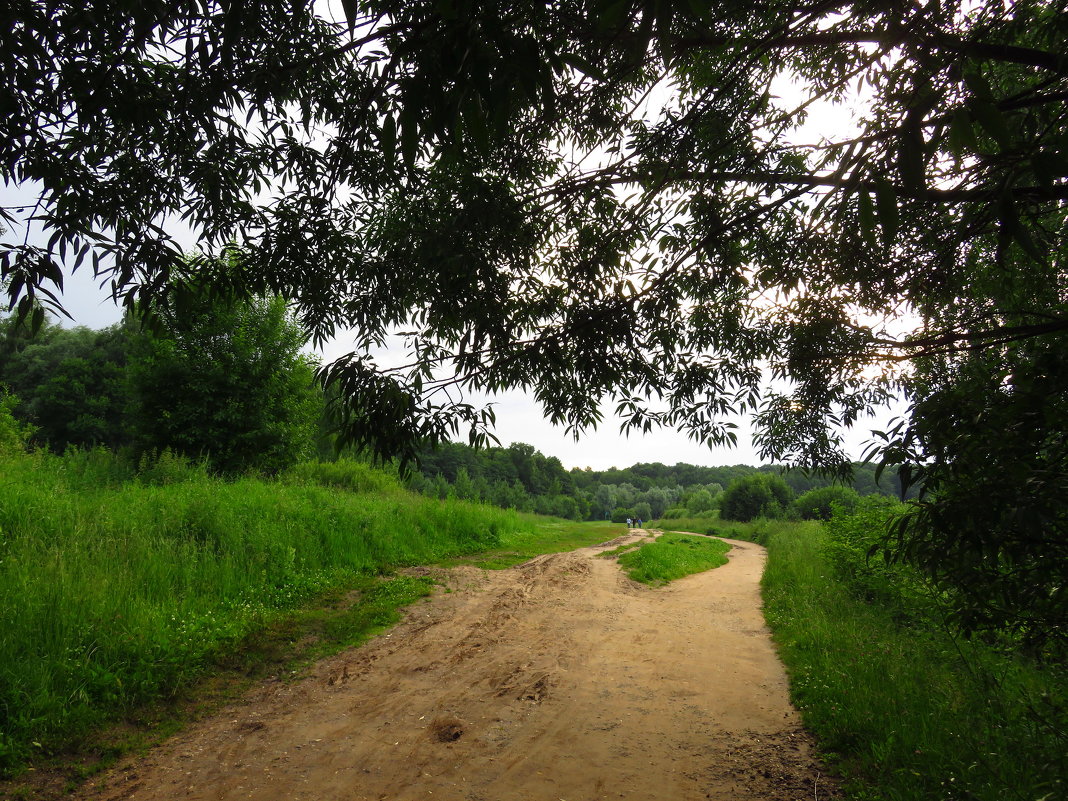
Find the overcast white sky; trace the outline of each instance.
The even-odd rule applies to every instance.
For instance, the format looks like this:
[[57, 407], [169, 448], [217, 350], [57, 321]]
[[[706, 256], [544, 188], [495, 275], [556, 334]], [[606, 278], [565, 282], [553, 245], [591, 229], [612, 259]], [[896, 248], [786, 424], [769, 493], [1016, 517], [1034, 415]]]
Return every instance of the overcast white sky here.
[[[496, 434], [504, 446], [516, 441], [529, 443], [545, 454], [558, 457], [566, 467], [605, 469], [613, 466], [624, 467], [640, 462], [687, 463], [712, 466], [734, 464], [760, 464], [751, 442], [747, 420], [738, 417], [738, 447], [709, 449], [672, 430], [660, 430], [646, 435], [632, 434], [628, 437], [619, 432], [619, 420], [606, 408], [604, 422], [597, 431], [586, 433], [579, 442], [545, 420], [535, 401], [520, 392], [510, 392], [493, 399], [497, 418]], [[107, 291], [99, 288], [89, 268], [83, 267], [77, 274], [67, 277], [63, 301], [74, 322], [60, 321], [65, 325], [82, 325], [98, 329], [120, 320], [120, 310], [109, 300]], [[850, 109], [825, 105], [811, 111], [808, 121], [795, 135], [798, 142], [815, 142], [825, 131], [838, 136], [855, 127]], [[903, 413], [898, 407], [880, 414], [869, 422], [863, 421], [846, 435], [850, 454], [855, 460], [860, 457], [872, 429], [884, 428], [888, 420]], [[0, 187], [0, 204], [34, 203], [32, 193], [12, 187]], [[349, 351], [344, 340], [327, 344], [322, 356], [328, 359]], [[4, 240], [24, 233], [11, 231], [3, 235]], [[788, 82], [783, 82], [783, 94], [790, 93]]]

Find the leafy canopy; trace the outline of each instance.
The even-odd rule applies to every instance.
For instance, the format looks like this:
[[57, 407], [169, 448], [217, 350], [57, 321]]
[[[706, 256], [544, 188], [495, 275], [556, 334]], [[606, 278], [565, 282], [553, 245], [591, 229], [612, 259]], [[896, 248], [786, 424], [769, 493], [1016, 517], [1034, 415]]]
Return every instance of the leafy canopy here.
[[832, 485], [811, 490], [799, 496], [794, 502], [794, 509], [802, 519], [830, 520], [836, 509], [840, 509], [842, 514], [849, 514], [853, 512], [860, 499], [859, 494], [852, 488], [839, 485]]
[[90, 447], [101, 444], [116, 449], [126, 443], [124, 415], [127, 403], [125, 369], [129, 332], [117, 325], [97, 332], [83, 327], [66, 329], [46, 320], [33, 337], [11, 318], [0, 319], [0, 385], [5, 386], [18, 398], [16, 415], [34, 428], [32, 443], [48, 447], [60, 454], [69, 447]]
[[[1066, 392], [1061, 373], [1044, 371], [1048, 353], [1063, 349], [1066, 328], [1065, 203], [1068, 198], [1068, 19], [1064, 0], [954, 2], [696, 3], [681, 0], [345, 1], [345, 20], [328, 19], [312, 2], [150, 2], [128, 5], [22, 0], [9, 9], [0, 49], [0, 178], [39, 189], [33, 209], [3, 211], [12, 226], [29, 212], [49, 235], [44, 246], [15, 238], [0, 246], [0, 265], [13, 308], [28, 316], [76, 264], [88, 263], [127, 305], [165, 306], [181, 293], [182, 255], [166, 225], [179, 219], [196, 229], [207, 254], [233, 242], [243, 249], [237, 270], [205, 254], [191, 271], [222, 292], [284, 295], [316, 341], [351, 328], [354, 352], [322, 370], [344, 401], [344, 437], [383, 456], [408, 453], [465, 428], [474, 442], [484, 441], [493, 412], [466, 404], [461, 391], [528, 388], [551, 419], [578, 432], [601, 421], [601, 402], [613, 399], [631, 427], [673, 426], [709, 443], [733, 442], [730, 413], [754, 412], [762, 458], [846, 469], [839, 431], [895, 392], [915, 402], [912, 419], [884, 436], [881, 456], [927, 484], [930, 507], [899, 531], [904, 551], [925, 559], [924, 538], [944, 536], [939, 507], [977, 475], [989, 476], [1018, 456], [999, 429], [983, 430], [1019, 399]], [[1065, 470], [1059, 441], [1027, 441], [1027, 455], [990, 511], [1003, 521], [1030, 504], [1029, 482], [1038, 474], [1039, 546], [1058, 555], [1026, 571], [1064, 619], [1063, 517], [1050, 506]], [[859, 130], [801, 143], [795, 131], [815, 100], [862, 100]], [[1015, 574], [1016, 553], [978, 540], [974, 522], [959, 535], [996, 573]], [[412, 358], [406, 366], [380, 367], [367, 353], [393, 331], [405, 332]], [[988, 444], [960, 460], [959, 428], [972, 426]], [[777, 96], [784, 75], [798, 84], [801, 100]], [[1065, 429], [1056, 403], [1042, 430]]]

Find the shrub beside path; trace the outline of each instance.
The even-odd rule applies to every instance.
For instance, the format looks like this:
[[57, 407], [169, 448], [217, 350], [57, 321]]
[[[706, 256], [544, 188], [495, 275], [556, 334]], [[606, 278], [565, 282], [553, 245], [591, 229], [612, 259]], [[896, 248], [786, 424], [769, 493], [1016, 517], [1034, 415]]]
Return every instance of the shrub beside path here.
[[323, 801], [450, 799], [458, 801], [698, 801], [794, 801], [837, 797], [788, 698], [787, 682], [760, 613], [759, 581], [765, 556], [761, 546], [733, 540], [728, 565], [651, 589], [627, 579], [614, 562], [596, 556], [640, 536], [632, 535], [595, 547], [542, 556], [507, 571], [485, 571], [469, 567], [424, 571], [439, 577], [448, 590], [410, 608], [403, 623], [368, 644], [319, 663], [300, 681], [266, 683], [237, 704], [199, 723], [141, 759], [128, 759], [83, 789], [83, 797], [104, 801], [272, 799]]

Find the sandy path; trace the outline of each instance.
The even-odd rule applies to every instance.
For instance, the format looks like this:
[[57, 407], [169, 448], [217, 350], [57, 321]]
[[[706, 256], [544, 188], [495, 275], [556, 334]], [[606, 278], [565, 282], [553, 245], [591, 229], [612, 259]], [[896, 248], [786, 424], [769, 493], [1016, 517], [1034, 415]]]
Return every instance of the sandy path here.
[[782, 801], [832, 797], [787, 698], [786, 680], [760, 616], [758, 584], [765, 552], [752, 543], [732, 542], [729, 565], [653, 590], [628, 581], [613, 561], [595, 557], [621, 540], [603, 546], [541, 557], [516, 568], [497, 572], [463, 568], [443, 572], [450, 590], [411, 608], [405, 621], [383, 638], [320, 663], [304, 681], [265, 685], [242, 702], [186, 731], [139, 761], [123, 764], [85, 791], [85, 797], [111, 800], [304, 799], [318, 801], [453, 799], [460, 801], [534, 801], [743, 799]]

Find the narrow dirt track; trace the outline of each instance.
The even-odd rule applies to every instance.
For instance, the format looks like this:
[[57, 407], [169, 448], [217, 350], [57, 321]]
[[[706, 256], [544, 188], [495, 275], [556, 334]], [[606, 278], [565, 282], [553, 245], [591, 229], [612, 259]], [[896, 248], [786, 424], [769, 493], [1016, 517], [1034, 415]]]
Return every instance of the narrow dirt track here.
[[632, 583], [613, 562], [595, 555], [635, 536], [570, 553], [547, 555], [503, 572], [461, 568], [439, 572], [450, 590], [411, 608], [405, 622], [371, 643], [320, 663], [305, 680], [265, 685], [238, 704], [201, 723], [141, 759], [122, 764], [85, 791], [84, 797], [109, 801], [269, 799], [329, 801], [452, 799], [459, 801], [580, 801], [621, 798], [630, 801], [689, 801], [693, 799], [783, 801], [834, 797], [787, 697], [786, 679], [761, 618], [758, 585], [765, 554], [760, 546], [731, 540], [730, 564], [653, 589]]

